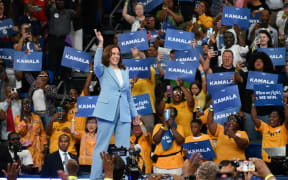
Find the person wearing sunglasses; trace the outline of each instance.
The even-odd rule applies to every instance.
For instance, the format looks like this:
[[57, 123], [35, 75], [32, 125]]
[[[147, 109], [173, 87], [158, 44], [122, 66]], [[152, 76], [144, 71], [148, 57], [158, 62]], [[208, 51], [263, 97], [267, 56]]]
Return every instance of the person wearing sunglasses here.
[[[176, 82], [178, 86], [173, 88], [173, 89], [172, 93], [168, 91], [164, 92], [164, 97], [159, 104], [158, 108], [158, 112], [162, 115], [163, 115], [165, 109], [172, 107], [176, 108], [178, 112], [178, 116], [175, 119], [176, 124], [179, 125], [183, 126], [184, 130], [184, 137], [190, 136], [192, 135], [190, 125], [190, 123], [193, 119], [194, 100], [188, 89], [184, 86], [184, 82], [180, 77]], [[172, 103], [167, 103], [167, 101], [168, 97], [172, 97], [173, 101]]]
[[230, 160], [234, 158], [238, 158], [240, 160], [244, 160], [246, 159], [245, 154], [245, 150], [248, 146], [249, 142], [249, 140], [248, 136], [246, 132], [240, 130], [240, 124], [242, 120], [240, 116], [238, 115], [230, 115], [227, 120], [224, 124], [224, 126], [223, 126], [219, 124], [214, 121], [214, 115], [213, 108], [214, 107], [210, 106], [208, 116], [207, 122], [208, 124], [208, 128], [212, 135], [217, 137], [216, 150], [216, 158], [214, 162], [219, 165], [220, 162], [224, 160]]
[[56, 87], [57, 86], [49, 84], [49, 76], [47, 71], [41, 71], [40, 73], [35, 80], [31, 74], [27, 73], [25, 73], [25, 77], [31, 86], [28, 92], [28, 96], [31, 97], [33, 104], [34, 108], [34, 112], [41, 117], [42, 121], [43, 124], [45, 129], [47, 128], [49, 122], [56, 110], [55, 105], [57, 92]]
[[15, 122], [16, 132], [20, 134], [21, 136], [20, 143], [21, 141], [22, 147], [23, 146], [29, 150], [32, 156], [33, 160], [33, 167], [38, 169], [40, 173], [41, 169], [44, 159], [44, 152], [47, 151], [47, 136], [40, 117], [32, 112], [32, 102], [27, 98], [26, 98], [22, 101], [21, 108], [21, 114], [15, 117]]

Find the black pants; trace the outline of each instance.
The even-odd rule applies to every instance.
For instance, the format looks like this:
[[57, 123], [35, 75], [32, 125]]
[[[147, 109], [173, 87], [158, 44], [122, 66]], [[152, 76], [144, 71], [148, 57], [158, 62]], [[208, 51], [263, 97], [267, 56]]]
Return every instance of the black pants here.
[[58, 38], [54, 36], [48, 36], [48, 56], [49, 60], [48, 67], [49, 70], [53, 71], [54, 77], [56, 77], [60, 75], [62, 79], [67, 80], [71, 72], [72, 71], [68, 68], [61, 66], [61, 62], [64, 49], [66, 45], [65, 41], [65, 37], [60, 37]]

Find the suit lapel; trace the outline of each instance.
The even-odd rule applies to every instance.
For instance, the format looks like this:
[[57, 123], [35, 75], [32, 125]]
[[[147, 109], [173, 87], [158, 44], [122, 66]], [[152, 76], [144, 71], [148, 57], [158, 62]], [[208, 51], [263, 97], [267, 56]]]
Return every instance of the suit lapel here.
[[108, 68], [109, 75], [110, 74], [115, 81], [120, 88], [120, 86], [119, 81], [112, 67], [110, 65]]
[[58, 149], [57, 156], [57, 162], [59, 162], [59, 164], [62, 170], [64, 170], [63, 162], [62, 161], [59, 150]]

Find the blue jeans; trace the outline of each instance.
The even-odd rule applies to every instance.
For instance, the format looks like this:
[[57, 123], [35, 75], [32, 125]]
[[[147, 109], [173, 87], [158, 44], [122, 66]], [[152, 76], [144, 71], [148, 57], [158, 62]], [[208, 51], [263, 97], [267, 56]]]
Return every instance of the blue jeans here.
[[90, 180], [92, 180], [103, 179], [102, 166], [102, 160], [99, 152], [103, 152], [103, 151], [107, 152], [108, 148], [113, 133], [114, 131], [115, 142], [115, 146], [120, 147], [122, 146], [129, 150], [130, 143], [130, 139], [131, 123], [129, 122], [121, 122], [119, 118], [120, 118], [120, 109], [118, 104], [118, 106], [116, 116], [114, 120], [115, 121], [108, 121], [103, 119], [97, 118], [97, 123], [98, 127], [96, 139], [96, 145], [94, 149], [92, 163], [91, 169]]
[[[244, 112], [246, 120], [244, 125], [244, 129], [248, 135], [250, 142], [253, 141], [258, 141], [262, 140], [262, 137], [261, 133], [255, 130], [255, 125], [253, 121], [250, 113], [248, 113]], [[258, 116], [256, 117], [266, 123], [268, 123], [268, 121], [269, 115], [264, 115], [266, 116]]]

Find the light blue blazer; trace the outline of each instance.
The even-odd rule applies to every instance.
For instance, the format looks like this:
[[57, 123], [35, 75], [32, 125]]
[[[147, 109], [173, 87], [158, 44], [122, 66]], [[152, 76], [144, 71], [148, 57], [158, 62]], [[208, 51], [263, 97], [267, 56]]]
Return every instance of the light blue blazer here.
[[102, 48], [98, 48], [95, 55], [94, 60], [94, 71], [100, 82], [101, 90], [100, 94], [97, 101], [95, 109], [93, 114], [98, 118], [109, 121], [115, 121], [116, 112], [119, 105], [120, 111], [120, 115], [119, 122], [131, 122], [131, 118], [137, 116], [138, 114], [136, 110], [132, 96], [131, 91], [129, 80], [129, 71], [121, 69], [122, 76], [123, 80], [123, 85], [124, 86], [120, 87], [119, 81], [112, 67], [111, 66], [107, 67], [102, 64], [101, 61], [103, 49]]

